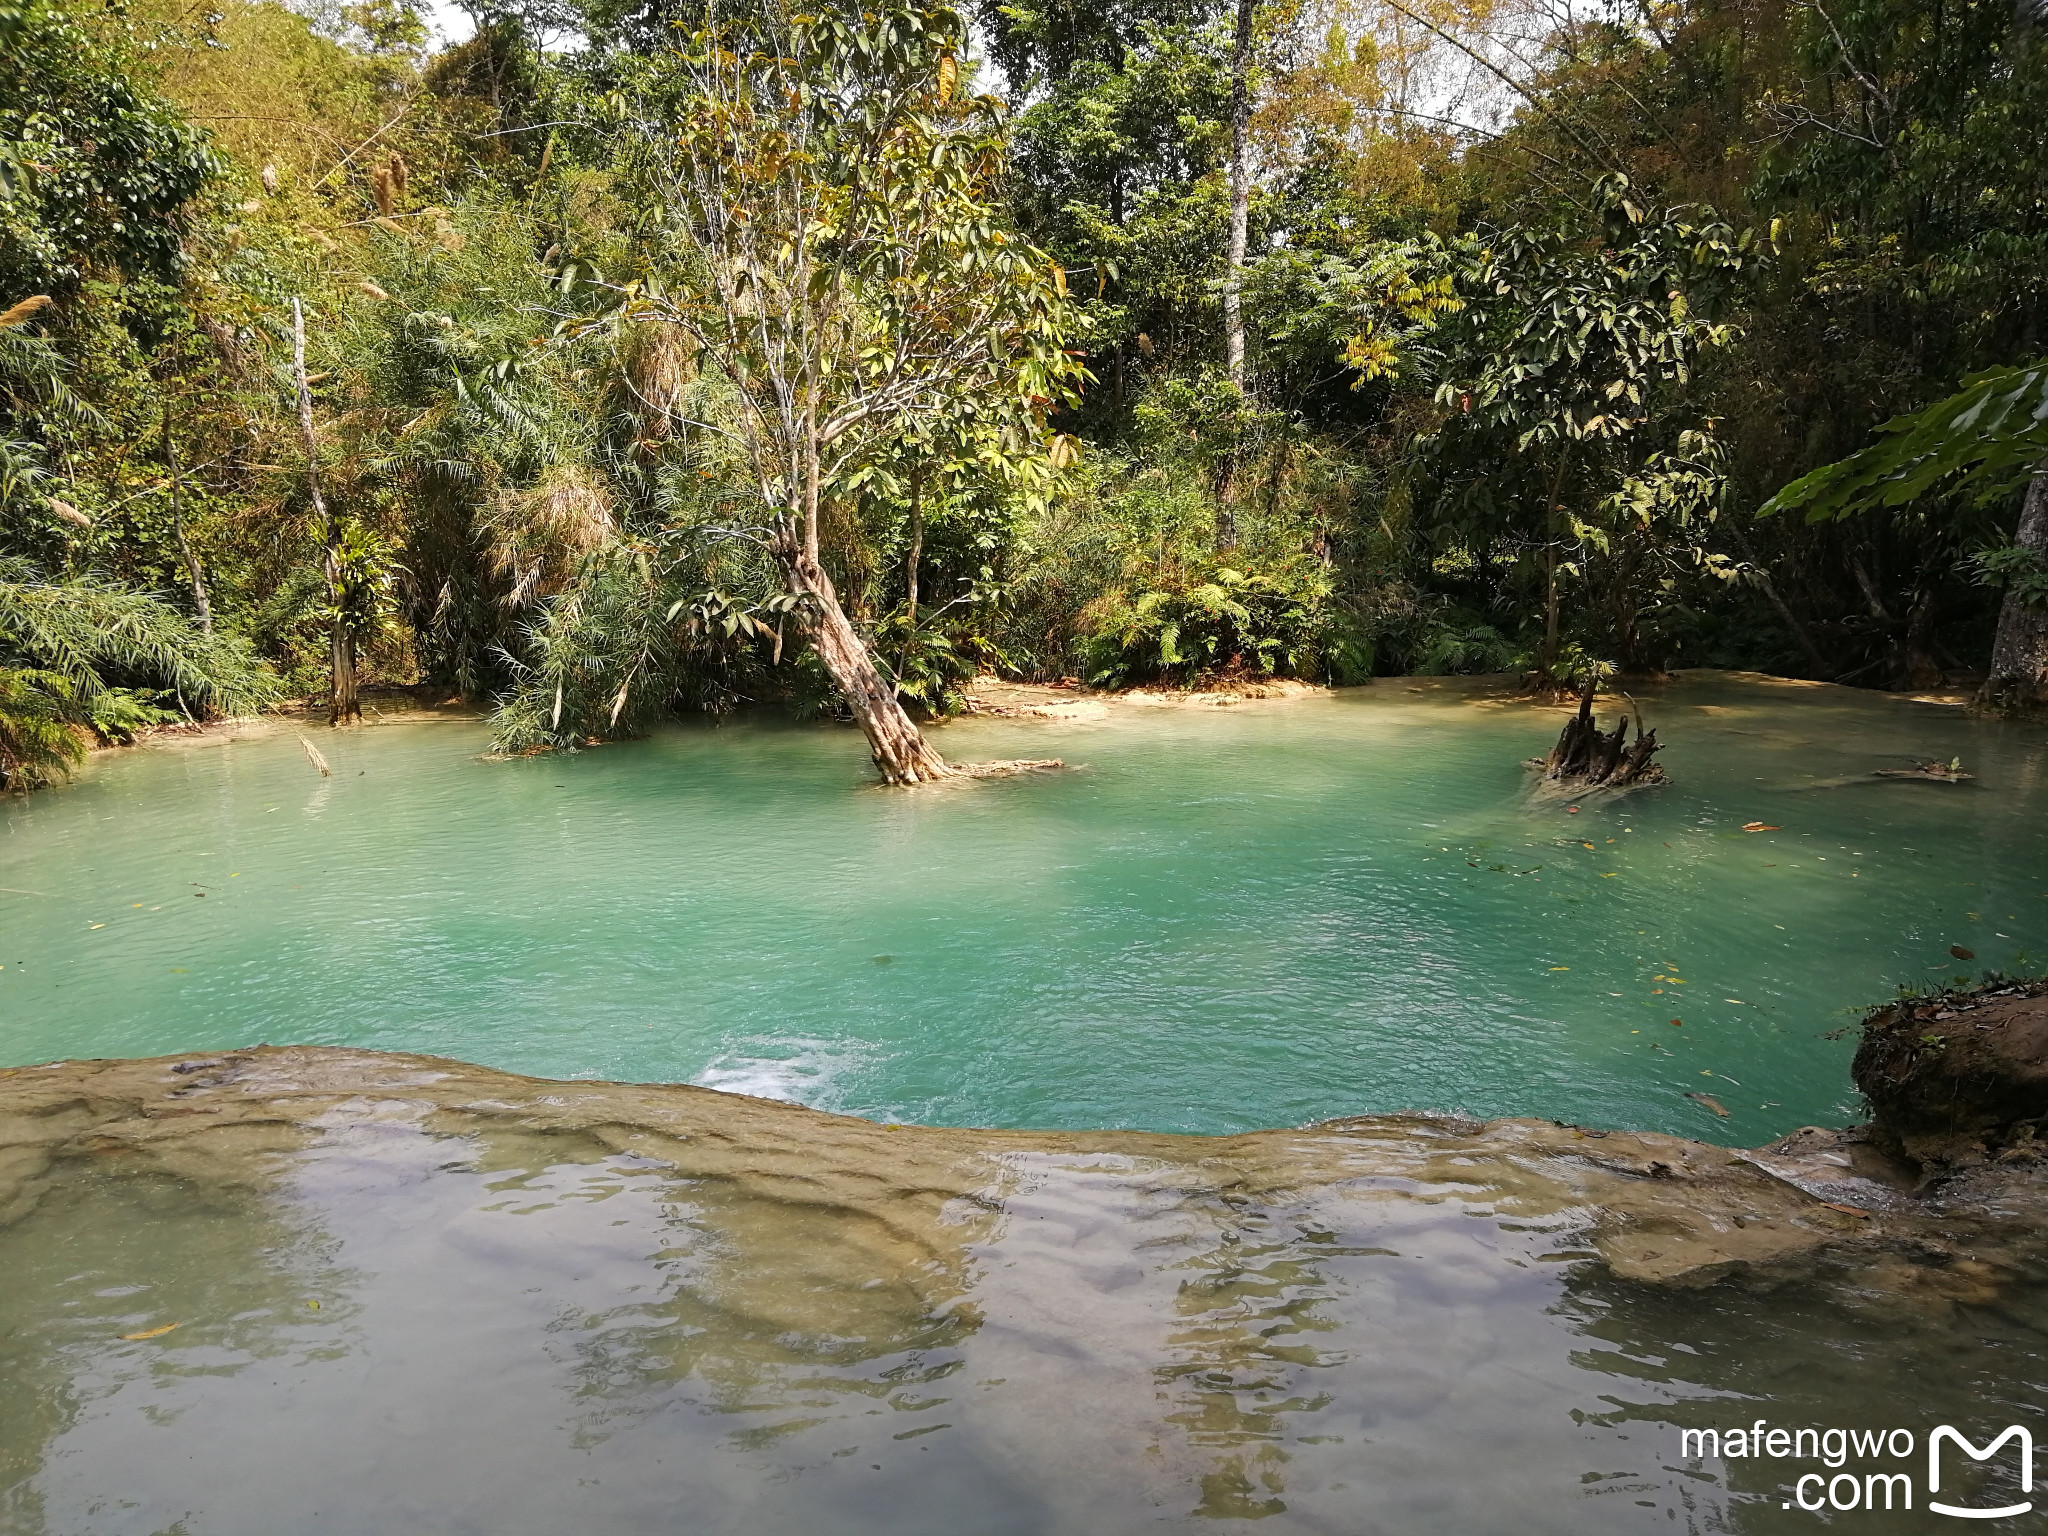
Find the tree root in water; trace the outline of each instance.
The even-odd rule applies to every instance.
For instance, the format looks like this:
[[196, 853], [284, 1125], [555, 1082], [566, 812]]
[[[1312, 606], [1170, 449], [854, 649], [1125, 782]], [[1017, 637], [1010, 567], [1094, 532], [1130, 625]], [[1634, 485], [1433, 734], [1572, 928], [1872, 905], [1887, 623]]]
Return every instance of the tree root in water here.
[[1662, 768], [1652, 760], [1661, 747], [1654, 731], [1639, 730], [1634, 744], [1628, 743], [1629, 717], [1623, 714], [1613, 732], [1601, 732], [1593, 715], [1594, 690], [1590, 686], [1581, 693], [1578, 712], [1566, 724], [1549, 755], [1536, 764], [1547, 783], [1579, 789], [1617, 789], [1668, 782]]
[[1017, 759], [1013, 760], [998, 760], [976, 763], [957, 763], [950, 765], [952, 774], [959, 778], [982, 779], [1016, 776], [1031, 773], [1064, 769], [1067, 765], [1060, 759], [1047, 759], [1035, 760]]

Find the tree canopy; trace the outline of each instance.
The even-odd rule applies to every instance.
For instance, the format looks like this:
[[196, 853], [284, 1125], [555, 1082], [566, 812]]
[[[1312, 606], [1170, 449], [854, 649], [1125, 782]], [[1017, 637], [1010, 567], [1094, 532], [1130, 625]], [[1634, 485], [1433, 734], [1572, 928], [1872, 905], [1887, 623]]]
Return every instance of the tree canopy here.
[[[973, 18], [918, 0], [873, 9], [572, 0], [478, 6], [468, 39], [439, 48], [406, 0], [300, 14], [267, 0], [226, 0], [218, 11], [12, 2], [0, 12], [0, 547], [16, 616], [0, 634], [13, 762], [54, 773], [112, 707], [195, 713], [328, 692], [344, 651], [367, 685], [442, 689], [490, 706], [508, 748], [571, 748], [686, 712], [768, 702], [860, 720], [887, 778], [944, 767], [916, 732], [976, 671], [1117, 683], [1487, 669], [1556, 687], [1607, 670], [1733, 665], [1892, 688], [2005, 676], [2047, 593], [2025, 512], [2041, 461], [2048, 322], [2048, 27], [2002, 0], [1892, 0], [1842, 9], [1772, 0], [1625, 0], [1562, 11], [1477, 0], [983, 6]], [[130, 641], [83, 650], [20, 618], [66, 592]], [[304, 315], [304, 418], [292, 335]]]

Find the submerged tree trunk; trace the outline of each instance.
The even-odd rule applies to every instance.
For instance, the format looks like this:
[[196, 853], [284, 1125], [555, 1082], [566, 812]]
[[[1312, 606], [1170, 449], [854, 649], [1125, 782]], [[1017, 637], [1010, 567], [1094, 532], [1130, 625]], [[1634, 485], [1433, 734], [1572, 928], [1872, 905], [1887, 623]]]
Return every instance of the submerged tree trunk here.
[[[2048, 703], [2048, 608], [2028, 603], [2016, 581], [2007, 591], [2001, 609], [1989, 673], [1978, 698], [1981, 705], [1998, 708], [2024, 708]], [[2014, 544], [2032, 554], [2036, 568], [2048, 572], [2048, 459], [2038, 465], [2028, 487]]]
[[361, 712], [357, 689], [355, 638], [344, 608], [338, 526], [328, 513], [320, 489], [310, 387], [305, 364], [305, 331], [302, 304], [293, 298], [293, 354], [299, 423], [307, 464], [307, 486], [315, 527], [323, 546], [323, 568], [332, 615], [330, 622], [330, 725], [360, 722]]
[[918, 784], [952, 776], [953, 771], [923, 737], [877, 669], [867, 647], [842, 610], [835, 591], [809, 540], [799, 538], [794, 521], [784, 514], [776, 522], [773, 549], [790, 591], [806, 599], [800, 614], [809, 641], [866, 735], [874, 762], [885, 783], [892, 785]]
[[202, 633], [212, 633], [212, 613], [202, 567], [190, 542], [183, 517], [182, 476], [177, 453], [170, 407], [167, 399], [164, 407], [162, 433], [170, 487], [174, 537], [187, 571], [194, 600], [197, 621]]

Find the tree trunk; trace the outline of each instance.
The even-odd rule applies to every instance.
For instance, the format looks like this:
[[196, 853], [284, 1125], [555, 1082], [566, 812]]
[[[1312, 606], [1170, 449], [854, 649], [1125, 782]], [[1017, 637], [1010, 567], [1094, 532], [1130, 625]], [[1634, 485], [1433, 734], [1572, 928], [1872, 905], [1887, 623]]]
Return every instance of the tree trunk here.
[[[2028, 604], [2016, 583], [2008, 588], [2001, 609], [1989, 673], [1978, 700], [1987, 707], [2024, 708], [2048, 702], [2048, 608]], [[2033, 556], [2038, 568], [2048, 572], [2048, 458], [2038, 465], [2028, 487], [2014, 542]]]
[[1237, 469], [1237, 454], [1234, 446], [1225, 456], [1214, 489], [1216, 504], [1214, 523], [1215, 548], [1219, 554], [1233, 551], [1237, 546], [1238, 532], [1234, 501]]
[[1634, 581], [1639, 564], [1634, 539], [1625, 537], [1619, 541], [1620, 548], [1611, 559], [1610, 610], [1615, 631], [1616, 653], [1622, 672], [1633, 675], [1644, 675], [1653, 671], [1641, 633]]
[[1940, 688], [1943, 674], [1932, 654], [1931, 640], [1935, 616], [1936, 592], [1932, 583], [1919, 589], [1909, 610], [1902, 643], [1901, 687], [1921, 691]]
[[866, 646], [843, 612], [829, 577], [786, 513], [776, 520], [773, 549], [790, 591], [806, 599], [800, 614], [809, 640], [867, 737], [874, 763], [884, 782], [893, 786], [929, 782], [953, 775], [941, 756], [929, 746], [875, 666]]
[[188, 537], [182, 513], [182, 479], [173, 432], [170, 406], [167, 400], [164, 408], [162, 434], [170, 485], [174, 536], [187, 571], [194, 599], [197, 621], [203, 633], [212, 634], [212, 617], [210, 603], [202, 568]]
[[1534, 690], [1543, 691], [1557, 686], [1556, 667], [1560, 649], [1561, 607], [1557, 567], [1560, 502], [1563, 482], [1569, 466], [1569, 455], [1561, 453], [1553, 478], [1545, 510], [1548, 539], [1544, 552], [1545, 598], [1545, 628], [1533, 684]]
[[1780, 593], [1769, 573], [1765, 571], [1750, 541], [1740, 527], [1731, 521], [1728, 527], [1745, 559], [1753, 570], [1757, 587], [1762, 591], [1813, 668], [1816, 680], [1824, 680], [1831, 675], [1832, 669], [1817, 647], [1809, 632]]
[[293, 354], [299, 425], [307, 463], [307, 487], [316, 530], [323, 546], [323, 567], [332, 615], [330, 623], [330, 725], [360, 722], [361, 711], [357, 693], [355, 638], [343, 606], [338, 526], [329, 516], [320, 489], [310, 387], [305, 364], [305, 330], [302, 304], [293, 298]]
[[907, 616], [911, 630], [915, 628], [919, 598], [919, 575], [924, 529], [922, 502], [922, 467], [912, 470], [910, 484], [911, 492], [910, 533], [905, 566]]
[[1556, 682], [1555, 670], [1560, 646], [1560, 606], [1556, 562], [1556, 546], [1554, 541], [1545, 548], [1545, 629], [1537, 666], [1537, 681], [1540, 686], [1548, 686]]
[[1226, 360], [1229, 379], [1241, 390], [1246, 389], [1245, 344], [1241, 297], [1242, 273], [1247, 251], [1249, 191], [1249, 127], [1251, 111], [1250, 73], [1253, 23], [1258, 0], [1238, 0], [1231, 66], [1231, 143], [1230, 176], [1231, 203], [1223, 298], [1226, 335]]
[[905, 557], [906, 623], [903, 645], [897, 667], [899, 678], [909, 664], [911, 653], [916, 644], [916, 627], [920, 593], [919, 578], [924, 530], [922, 499], [922, 465], [912, 470], [910, 480], [911, 498], [909, 539]]

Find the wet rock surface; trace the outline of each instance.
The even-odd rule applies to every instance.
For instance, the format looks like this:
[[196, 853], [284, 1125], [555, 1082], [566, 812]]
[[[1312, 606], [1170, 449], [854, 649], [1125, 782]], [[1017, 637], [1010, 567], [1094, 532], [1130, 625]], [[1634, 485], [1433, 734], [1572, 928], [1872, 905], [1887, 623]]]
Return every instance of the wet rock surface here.
[[[381, 1119], [452, 1137], [501, 1130], [556, 1139], [587, 1154], [631, 1154], [749, 1201], [768, 1202], [804, 1226], [942, 1234], [965, 1231], [962, 1213], [1000, 1214], [1016, 1160], [1038, 1154], [1115, 1159], [1171, 1198], [1243, 1209], [1281, 1206], [1323, 1189], [1393, 1201], [1454, 1202], [1504, 1221], [1538, 1220], [1571, 1235], [1570, 1253], [1624, 1281], [1683, 1287], [1813, 1281], [1891, 1300], [1982, 1300], [2040, 1271], [2048, 1238], [2048, 1178], [2032, 1156], [1985, 1157], [1935, 1173], [1905, 1164], [1885, 1136], [1810, 1128], [1748, 1152], [1662, 1135], [1590, 1130], [1538, 1120], [1473, 1121], [1393, 1114], [1219, 1138], [1129, 1132], [1043, 1133], [886, 1125], [703, 1088], [534, 1079], [432, 1057], [321, 1047], [260, 1047], [206, 1056], [59, 1063], [0, 1071], [0, 1225], [23, 1218], [67, 1162], [170, 1175], [201, 1183], [254, 1184], [271, 1175], [280, 1155], [311, 1146], [338, 1124]], [[1991, 1012], [2022, 1039], [2016, 1010]]]

